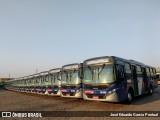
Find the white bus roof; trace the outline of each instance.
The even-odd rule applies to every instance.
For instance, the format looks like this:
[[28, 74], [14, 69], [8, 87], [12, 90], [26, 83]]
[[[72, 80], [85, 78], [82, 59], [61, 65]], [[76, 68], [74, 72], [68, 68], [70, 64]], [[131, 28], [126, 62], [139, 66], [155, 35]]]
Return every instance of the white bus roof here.
[[49, 74], [48, 73], [48, 71], [43, 71], [45, 72], [41, 72], [40, 75], [41, 76]]
[[49, 70], [49, 74], [60, 72], [60, 68], [57, 68]]

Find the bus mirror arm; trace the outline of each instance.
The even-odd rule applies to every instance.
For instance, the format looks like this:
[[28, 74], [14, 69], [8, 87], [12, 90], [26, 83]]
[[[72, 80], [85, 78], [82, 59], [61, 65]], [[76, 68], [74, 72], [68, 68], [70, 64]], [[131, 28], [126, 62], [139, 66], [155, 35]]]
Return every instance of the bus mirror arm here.
[[59, 75], [57, 75], [57, 79], [60, 81]]
[[81, 79], [83, 79], [83, 73], [81, 72], [83, 72], [81, 67], [80, 69], [79, 67], [78, 72], [78, 77]]

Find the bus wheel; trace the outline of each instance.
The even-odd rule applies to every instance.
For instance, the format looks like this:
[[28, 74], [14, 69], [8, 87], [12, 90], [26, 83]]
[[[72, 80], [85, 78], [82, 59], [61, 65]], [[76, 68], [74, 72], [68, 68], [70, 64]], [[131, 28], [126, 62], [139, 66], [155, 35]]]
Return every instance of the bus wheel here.
[[128, 97], [127, 102], [128, 104], [132, 103], [133, 99], [133, 94], [130, 89], [128, 92], [127, 99]]
[[151, 84], [149, 88], [148, 94], [151, 95], [153, 94], [153, 90]]

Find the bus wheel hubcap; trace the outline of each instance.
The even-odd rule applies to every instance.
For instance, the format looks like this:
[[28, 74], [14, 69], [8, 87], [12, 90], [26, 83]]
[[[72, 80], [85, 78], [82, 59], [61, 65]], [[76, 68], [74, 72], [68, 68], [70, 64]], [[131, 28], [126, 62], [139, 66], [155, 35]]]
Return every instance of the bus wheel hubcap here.
[[131, 101], [132, 100], [132, 96], [131, 93], [128, 93], [128, 100]]
[[152, 95], [153, 90], [152, 92], [152, 88], [150, 88], [150, 92]]

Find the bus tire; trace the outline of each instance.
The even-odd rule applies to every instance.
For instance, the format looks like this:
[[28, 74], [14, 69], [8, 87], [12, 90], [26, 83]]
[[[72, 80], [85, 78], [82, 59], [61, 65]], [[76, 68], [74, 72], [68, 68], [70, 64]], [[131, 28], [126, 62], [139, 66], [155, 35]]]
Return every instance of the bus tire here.
[[127, 98], [127, 102], [126, 100], [127, 104], [131, 104], [133, 102], [133, 98], [134, 98], [132, 90], [131, 89], [128, 91]]
[[148, 94], [151, 95], [153, 94], [153, 89], [151, 84], [149, 87]]

